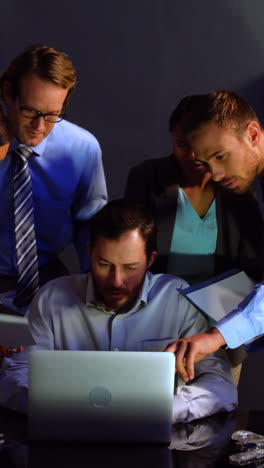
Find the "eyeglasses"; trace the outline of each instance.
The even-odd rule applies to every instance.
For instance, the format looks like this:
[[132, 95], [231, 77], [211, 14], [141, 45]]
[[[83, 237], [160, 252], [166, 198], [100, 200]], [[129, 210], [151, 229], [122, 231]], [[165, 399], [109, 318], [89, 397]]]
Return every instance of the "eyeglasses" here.
[[64, 119], [66, 114], [64, 113], [59, 114], [51, 113], [40, 113], [42, 112], [23, 106], [19, 106], [20, 110], [22, 114], [25, 118], [31, 119], [35, 119], [35, 120], [41, 117], [43, 117], [46, 122], [57, 123]]

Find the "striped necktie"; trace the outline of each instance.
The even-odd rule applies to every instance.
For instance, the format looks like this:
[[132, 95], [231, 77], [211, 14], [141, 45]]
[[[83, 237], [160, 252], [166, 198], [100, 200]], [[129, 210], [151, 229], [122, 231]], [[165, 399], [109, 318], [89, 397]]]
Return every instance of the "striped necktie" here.
[[13, 185], [14, 213], [15, 231], [18, 278], [16, 293], [13, 303], [19, 307], [29, 304], [34, 295], [37, 291], [39, 287], [38, 266], [37, 251], [35, 233], [33, 208], [32, 189], [31, 174], [28, 165], [28, 159], [33, 154], [33, 150], [25, 145], [20, 145], [14, 152], [18, 156], [16, 164]]

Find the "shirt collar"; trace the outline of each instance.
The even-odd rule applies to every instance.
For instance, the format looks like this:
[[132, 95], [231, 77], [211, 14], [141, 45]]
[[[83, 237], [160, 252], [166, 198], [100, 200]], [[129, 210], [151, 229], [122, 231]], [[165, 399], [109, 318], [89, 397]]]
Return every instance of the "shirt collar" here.
[[[151, 273], [147, 272], [140, 292], [136, 301], [132, 309], [127, 312], [127, 314], [133, 312], [139, 308], [144, 306], [147, 304], [148, 298], [148, 292], [150, 281]], [[97, 308], [102, 308], [96, 301], [94, 285], [92, 276], [90, 272], [87, 275], [86, 299], [86, 305], [91, 305]]]
[[90, 271], [87, 275], [87, 279], [86, 296], [86, 305], [91, 305], [89, 304], [95, 305], [96, 303], [94, 287], [93, 281]]
[[139, 296], [140, 300], [144, 303], [144, 305], [148, 303], [148, 294], [149, 290], [150, 282], [152, 275], [152, 273], [148, 271], [147, 270], [145, 277], [144, 282], [142, 286], [141, 292]]
[[[30, 147], [34, 152], [34, 154], [38, 156], [42, 156], [46, 148], [47, 141], [47, 137], [42, 140], [42, 141], [39, 145], [31, 147], [30, 145]], [[11, 152], [15, 150], [21, 144], [18, 139], [14, 139], [10, 144], [8, 151], [9, 152]]]

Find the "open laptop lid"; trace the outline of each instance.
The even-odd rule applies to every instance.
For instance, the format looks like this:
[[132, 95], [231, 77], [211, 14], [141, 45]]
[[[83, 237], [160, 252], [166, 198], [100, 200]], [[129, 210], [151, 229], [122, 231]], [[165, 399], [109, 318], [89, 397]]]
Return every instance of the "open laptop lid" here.
[[29, 361], [29, 437], [34, 440], [65, 440], [150, 443], [169, 443], [171, 436], [172, 412], [175, 366], [175, 356], [171, 353], [153, 352], [69, 351], [51, 351], [35, 350], [30, 352]]

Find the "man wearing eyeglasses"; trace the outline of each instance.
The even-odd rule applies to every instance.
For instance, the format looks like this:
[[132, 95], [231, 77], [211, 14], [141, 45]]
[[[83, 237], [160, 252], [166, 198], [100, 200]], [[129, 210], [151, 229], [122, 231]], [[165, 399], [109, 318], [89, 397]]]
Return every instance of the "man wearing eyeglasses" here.
[[64, 119], [69, 97], [76, 85], [76, 73], [71, 61], [66, 54], [46, 46], [38, 45], [28, 47], [11, 62], [0, 78], [0, 90], [7, 123], [14, 138], [7, 149], [6, 155], [0, 158], [0, 183], [1, 193], [0, 216], [0, 294], [4, 291], [16, 288], [18, 273], [17, 248], [15, 234], [13, 190], [17, 148], [25, 145], [34, 151], [28, 160], [28, 165], [31, 177], [37, 257], [39, 269], [39, 285], [68, 272], [57, 256], [73, 241], [79, 254], [81, 270], [86, 271], [89, 265], [86, 246], [88, 235], [88, 220], [108, 201], [100, 147], [94, 135]]

